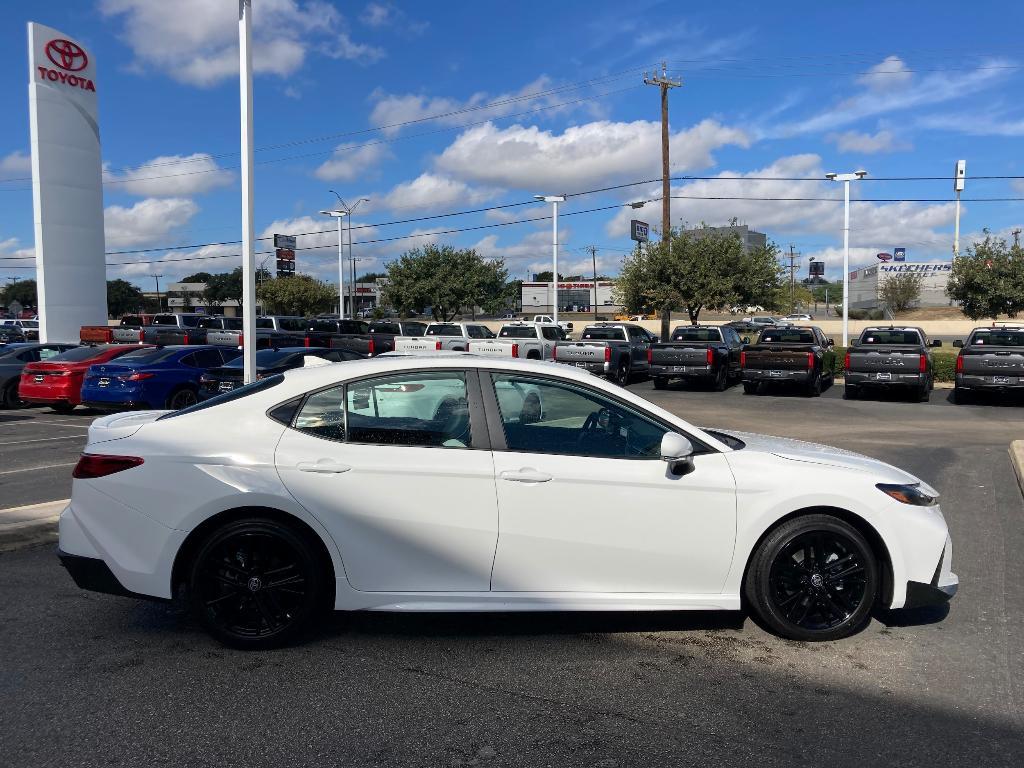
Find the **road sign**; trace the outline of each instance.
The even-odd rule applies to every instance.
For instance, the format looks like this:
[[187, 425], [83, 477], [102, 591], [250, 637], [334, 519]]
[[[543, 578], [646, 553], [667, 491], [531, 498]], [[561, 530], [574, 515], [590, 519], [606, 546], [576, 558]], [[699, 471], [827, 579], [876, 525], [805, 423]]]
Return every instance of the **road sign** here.
[[893, 258], [892, 254], [882, 252], [875, 255], [880, 261], [884, 262], [888, 262]]
[[906, 247], [895, 247], [893, 253], [893, 261], [898, 262], [904, 262], [906, 259]]
[[649, 227], [648, 223], [637, 220], [631, 220], [631, 239], [638, 242], [647, 242], [649, 238]]
[[279, 234], [274, 234], [274, 247], [280, 249], [287, 249], [294, 250], [296, 247], [296, 236]]

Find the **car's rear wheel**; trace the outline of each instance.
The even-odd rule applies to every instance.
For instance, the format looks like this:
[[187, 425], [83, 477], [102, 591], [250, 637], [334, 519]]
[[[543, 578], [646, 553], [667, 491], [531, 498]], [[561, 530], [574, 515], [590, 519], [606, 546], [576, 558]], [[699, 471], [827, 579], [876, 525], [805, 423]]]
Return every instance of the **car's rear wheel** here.
[[51, 407], [56, 413], [64, 415], [70, 414], [75, 409], [75, 405], [65, 402], [52, 403]]
[[857, 399], [859, 397], [860, 391], [858, 387], [851, 385], [844, 385], [843, 398], [849, 400]]
[[811, 380], [806, 384], [805, 394], [809, 397], [817, 397], [821, 395], [822, 388], [821, 373], [814, 373]]
[[827, 515], [815, 514], [795, 518], [784, 523], [767, 535], [751, 559], [743, 588], [749, 607], [770, 630], [789, 639], [807, 641], [835, 640], [859, 632], [869, 621], [878, 591], [878, 564], [870, 545], [858, 530], [841, 519]]
[[749, 395], [758, 393], [759, 388], [759, 383], [755, 382], [744, 382], [743, 387], [744, 393]]
[[953, 392], [953, 401], [957, 404], [968, 404], [972, 402], [974, 394], [964, 388], [956, 387]]
[[622, 360], [619, 364], [612, 378], [613, 382], [623, 387], [627, 385], [630, 377], [630, 368], [628, 360]]
[[198, 403], [198, 397], [195, 391], [189, 388], [183, 388], [176, 391], [170, 395], [167, 401], [167, 408], [174, 410], [178, 410]]
[[6, 385], [0, 393], [0, 405], [7, 409], [14, 409], [19, 408], [23, 405], [18, 393], [18, 380], [14, 380]]
[[924, 383], [915, 391], [917, 402], [927, 402], [929, 401], [931, 389], [928, 383]]
[[307, 538], [288, 526], [269, 519], [251, 518], [230, 522], [212, 532], [199, 548], [191, 565], [189, 581], [189, 595], [193, 608], [202, 624], [217, 639], [228, 646], [254, 650], [278, 647], [296, 638], [308, 625], [320, 606], [325, 582], [315, 548]]
[[719, 368], [714, 381], [714, 390], [718, 392], [726, 391], [725, 390], [728, 384], [728, 372], [726, 366], [722, 364]]
[[657, 377], [657, 376], [653, 378], [653, 385], [656, 390], [663, 390], [667, 388], [668, 383], [668, 379], [664, 377]]

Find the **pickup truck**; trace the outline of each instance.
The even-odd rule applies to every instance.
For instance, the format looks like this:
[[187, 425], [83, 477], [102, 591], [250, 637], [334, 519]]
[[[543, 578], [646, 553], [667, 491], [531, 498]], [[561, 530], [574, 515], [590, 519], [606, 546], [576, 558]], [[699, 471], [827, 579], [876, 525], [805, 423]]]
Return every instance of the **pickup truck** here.
[[[552, 317], [547, 315], [534, 315], [532, 322], [535, 324], [555, 324]], [[560, 321], [556, 324], [565, 332], [567, 338], [574, 328], [574, 324], [569, 321]]]
[[470, 323], [451, 323], [435, 322], [427, 325], [422, 338], [402, 336], [394, 338], [394, 351], [409, 353], [420, 353], [432, 351], [467, 351], [470, 340], [494, 339], [495, 335], [486, 325]]
[[84, 344], [142, 344], [143, 328], [152, 325], [153, 315], [125, 315], [120, 320], [119, 325], [111, 327], [107, 325], [97, 326], [81, 326], [80, 331], [80, 341]]
[[575, 366], [603, 376], [624, 387], [632, 375], [649, 371], [648, 349], [658, 338], [640, 326], [623, 323], [599, 323], [585, 327], [578, 342], [564, 341], [557, 343], [554, 352], [554, 358], [557, 362]]
[[555, 346], [563, 337], [561, 330], [558, 326], [551, 324], [517, 322], [504, 325], [500, 328], [496, 340], [470, 340], [467, 351], [477, 354], [488, 356], [547, 360], [553, 358]]
[[958, 403], [969, 403], [975, 394], [987, 392], [1021, 391], [1024, 387], [1024, 326], [1001, 325], [974, 329], [965, 343], [956, 339], [952, 345], [961, 349], [956, 362], [955, 374], [954, 401]]
[[845, 374], [844, 398], [854, 399], [867, 389], [901, 388], [910, 391], [919, 401], [927, 401], [933, 386], [933, 368], [930, 348], [942, 346], [940, 340], [928, 341], [924, 331], [916, 327], [888, 327], [867, 327], [847, 351], [844, 364]]
[[212, 330], [242, 330], [242, 318], [228, 317], [212, 315], [208, 316], [201, 316], [194, 327], [171, 326], [158, 328], [152, 335], [152, 342], [162, 346], [190, 344], [195, 345], [207, 343], [208, 332]]
[[833, 383], [835, 354], [832, 340], [827, 338], [818, 327], [800, 327], [789, 326], [764, 329], [755, 345], [745, 345], [740, 355], [741, 375], [745, 394], [763, 393], [768, 384], [783, 383], [800, 387], [806, 396], [813, 397], [820, 395], [824, 381]]
[[712, 383], [716, 391], [724, 391], [731, 381], [740, 377], [740, 355], [745, 342], [733, 328], [726, 326], [700, 325], [696, 326], [679, 326], [674, 329], [669, 342], [652, 344], [648, 351], [648, 360], [655, 389], [665, 389], [671, 379]]

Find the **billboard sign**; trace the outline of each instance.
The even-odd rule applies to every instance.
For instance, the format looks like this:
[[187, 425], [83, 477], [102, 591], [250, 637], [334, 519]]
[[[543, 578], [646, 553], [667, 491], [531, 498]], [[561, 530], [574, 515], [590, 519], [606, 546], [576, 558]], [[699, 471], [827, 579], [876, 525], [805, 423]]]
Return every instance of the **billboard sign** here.
[[812, 277], [820, 277], [825, 275], [825, 263], [822, 261], [814, 261], [809, 263], [809, 275]]
[[883, 252], [884, 253], [877, 253], [876, 256], [880, 261], [884, 262], [888, 262], [893, 258], [891, 254]]
[[896, 247], [893, 251], [893, 262], [904, 262], [906, 259], [906, 247]]
[[95, 55], [80, 41], [67, 34], [40, 24], [28, 23], [29, 72], [29, 105], [35, 249], [41, 341], [70, 341], [78, 339], [80, 326], [106, 323], [107, 317], [103, 201], [97, 95], [98, 85]]
[[648, 223], [637, 220], [631, 220], [631, 239], [638, 242], [647, 242], [649, 238], [649, 227]]
[[274, 247], [277, 249], [286, 249], [294, 251], [296, 247], [296, 236], [280, 234], [274, 234]]
[[953, 265], [949, 262], [934, 262], [932, 263], [914, 263], [892, 264], [880, 265], [879, 268], [882, 272], [889, 273], [908, 273], [935, 274], [950, 273]]

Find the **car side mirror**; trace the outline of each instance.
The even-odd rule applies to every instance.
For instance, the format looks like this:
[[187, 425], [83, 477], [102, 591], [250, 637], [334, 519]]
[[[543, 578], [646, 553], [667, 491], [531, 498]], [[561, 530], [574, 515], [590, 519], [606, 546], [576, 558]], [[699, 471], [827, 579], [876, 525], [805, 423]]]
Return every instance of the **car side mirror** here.
[[693, 466], [693, 445], [686, 437], [672, 432], [668, 432], [663, 435], [660, 447], [660, 452], [662, 460], [668, 463], [670, 471], [676, 474], [681, 474], [686, 469]]
[[963, 348], [964, 344], [963, 340], [959, 339], [955, 339], [954, 341], [953, 339], [952, 346], [955, 348]]
[[750, 340], [749, 336], [743, 336], [741, 340], [743, 344], [750, 344]]
[[828, 338], [827, 341], [827, 345], [831, 347], [831, 346], [835, 346], [835, 342], [833, 338]]
[[934, 348], [942, 347], [942, 341], [939, 339], [934, 339], [930, 341], [930, 346]]

